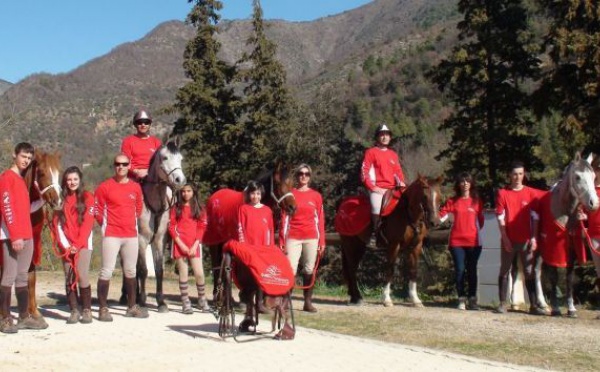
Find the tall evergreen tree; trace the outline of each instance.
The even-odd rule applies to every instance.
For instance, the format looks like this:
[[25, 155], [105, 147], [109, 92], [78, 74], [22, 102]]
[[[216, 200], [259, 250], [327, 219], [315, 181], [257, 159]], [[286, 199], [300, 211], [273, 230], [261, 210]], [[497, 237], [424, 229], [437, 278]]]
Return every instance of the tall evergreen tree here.
[[526, 114], [527, 96], [522, 83], [538, 74], [539, 61], [536, 57], [536, 45], [528, 26], [528, 15], [522, 0], [489, 0], [471, 1], [461, 0], [458, 4], [459, 10], [465, 17], [458, 25], [459, 33], [459, 43], [448, 58], [440, 62], [430, 75], [441, 91], [445, 92], [454, 103], [455, 110], [440, 127], [451, 132], [451, 140], [448, 147], [437, 156], [450, 159], [451, 175], [463, 171], [485, 172], [477, 175], [487, 189], [499, 185], [503, 180], [504, 171], [514, 159], [523, 160], [528, 167], [537, 169], [541, 165], [532, 150], [537, 140], [529, 133], [533, 122]]
[[253, 14], [252, 18], [253, 32], [246, 42], [250, 48], [250, 52], [244, 53], [238, 64], [249, 68], [240, 71], [239, 75], [244, 87], [244, 96], [242, 106], [242, 117], [230, 139], [235, 144], [237, 157], [237, 169], [240, 179], [245, 180], [250, 179], [267, 164], [272, 163], [276, 157], [283, 157], [290, 128], [289, 124], [294, 103], [286, 86], [286, 74], [282, 65], [276, 58], [276, 45], [268, 39], [265, 33], [266, 26], [263, 21], [263, 12], [259, 0], [253, 0]]
[[183, 65], [186, 76], [192, 80], [178, 90], [173, 108], [180, 116], [175, 123], [173, 134], [181, 136], [182, 150], [185, 156], [186, 174], [190, 180], [198, 185], [203, 193], [207, 193], [221, 186], [228, 185], [231, 180], [226, 170], [235, 167], [235, 154], [228, 150], [227, 141], [228, 132], [235, 128], [238, 116], [238, 99], [235, 95], [231, 84], [235, 76], [235, 68], [220, 60], [217, 55], [221, 46], [215, 37], [218, 30], [217, 25], [220, 18], [218, 11], [223, 8], [220, 0], [188, 0], [195, 3], [187, 18], [187, 22], [196, 28], [196, 36], [186, 46]]
[[570, 146], [570, 151], [579, 150], [586, 145], [591, 145], [594, 151], [600, 151], [600, 132], [597, 128], [600, 121], [600, 3], [595, 0], [538, 0], [550, 18], [550, 30], [547, 36], [545, 45], [554, 64], [545, 78], [537, 95], [539, 111], [551, 114], [550, 108], [560, 112], [562, 119], [559, 127], [561, 135]]

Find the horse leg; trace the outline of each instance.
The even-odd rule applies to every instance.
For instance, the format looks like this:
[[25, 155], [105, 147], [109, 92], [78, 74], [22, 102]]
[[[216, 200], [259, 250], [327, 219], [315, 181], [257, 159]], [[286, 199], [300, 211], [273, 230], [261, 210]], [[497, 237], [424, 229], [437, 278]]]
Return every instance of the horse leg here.
[[146, 262], [146, 249], [139, 247], [138, 256], [136, 267], [137, 294], [136, 303], [140, 306], [147, 307], [147, 303], [146, 280], [148, 276], [148, 270]]
[[418, 295], [417, 289], [418, 263], [419, 257], [422, 251], [422, 245], [420, 244], [407, 253], [405, 263], [407, 266], [408, 277], [409, 281], [408, 290], [408, 298], [411, 304], [417, 307], [423, 307], [422, 301], [420, 299]]
[[546, 264], [543, 264], [543, 270], [544, 274], [548, 277], [550, 288], [550, 296], [549, 296], [551, 307], [551, 316], [560, 316], [561, 312], [559, 307], [558, 294], [558, 268], [550, 266]]
[[356, 236], [351, 237], [349, 236], [341, 236], [342, 260], [342, 266], [344, 279], [348, 287], [348, 294], [350, 297], [349, 305], [362, 305], [363, 300], [358, 286], [357, 275], [358, 267], [366, 251], [365, 244]]
[[28, 277], [28, 311], [31, 316], [35, 319], [39, 321], [47, 326], [47, 324], [44, 319], [38, 308], [36, 298], [36, 272], [35, 267], [32, 263], [29, 268]]
[[393, 279], [394, 273], [394, 268], [398, 257], [400, 246], [398, 242], [391, 242], [388, 246], [388, 257], [386, 265], [386, 278], [384, 286], [382, 291], [383, 305], [386, 307], [390, 307], [394, 305], [391, 296], [391, 283]]
[[156, 233], [160, 235], [155, 237], [155, 244], [153, 244], [153, 249], [152, 249], [154, 261], [154, 265], [156, 277], [156, 299], [159, 313], [165, 313], [169, 311], [167, 304], [165, 303], [163, 290], [164, 258], [164, 247], [167, 240], [166, 231], [160, 231]]
[[216, 303], [217, 290], [218, 284], [220, 277], [220, 270], [222, 258], [222, 245], [220, 244], [218, 245], [210, 245], [209, 248], [211, 262], [213, 281], [213, 303]]
[[[125, 277], [125, 273], [123, 267], [123, 261], [120, 257], [120, 262], [122, 270], [122, 278], [121, 295], [119, 299], [119, 304], [122, 305], [127, 305], [127, 293]], [[139, 302], [139, 297], [138, 300]]]
[[543, 260], [539, 252], [534, 252], [534, 259], [535, 281], [537, 302], [537, 306], [547, 311], [549, 307], [546, 301], [543, 289], [542, 282], [542, 268]]
[[566, 287], [567, 309], [567, 316], [573, 318], [577, 318], [577, 310], [574, 304], [574, 262], [572, 261], [568, 263], [566, 270]]

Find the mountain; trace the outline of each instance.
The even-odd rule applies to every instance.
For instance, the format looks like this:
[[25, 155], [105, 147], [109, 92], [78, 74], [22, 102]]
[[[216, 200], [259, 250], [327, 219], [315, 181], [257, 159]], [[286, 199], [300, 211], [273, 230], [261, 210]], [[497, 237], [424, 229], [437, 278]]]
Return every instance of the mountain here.
[[13, 84], [9, 82], [2, 79], [0, 79], [0, 95], [1, 95], [13, 85]]
[[[156, 131], [164, 133], [175, 118], [157, 114], [160, 109], [172, 103], [177, 89], [186, 82], [182, 66], [184, 45], [194, 36], [194, 29], [178, 21], [170, 21], [159, 25], [139, 41], [119, 45], [107, 54], [92, 60], [67, 74], [35, 74], [21, 81], [0, 97], [0, 123], [11, 123], [0, 127], [0, 134], [5, 142], [29, 141], [39, 148], [58, 149], [64, 154], [64, 164], [78, 164], [96, 162], [102, 156], [110, 156], [117, 151], [123, 136], [133, 131], [130, 125], [132, 113], [139, 107], [146, 107], [155, 114]], [[308, 22], [269, 21], [268, 37], [278, 45], [278, 57], [287, 70], [289, 82], [298, 96], [310, 99], [309, 90], [340, 77], [344, 71], [358, 68], [366, 56], [423, 38], [421, 34], [437, 23], [444, 24], [456, 5], [453, 0], [377, 0], [354, 10]], [[245, 43], [251, 29], [250, 21], [222, 21], [219, 37], [222, 44], [222, 58], [230, 62], [235, 61], [245, 49]]]

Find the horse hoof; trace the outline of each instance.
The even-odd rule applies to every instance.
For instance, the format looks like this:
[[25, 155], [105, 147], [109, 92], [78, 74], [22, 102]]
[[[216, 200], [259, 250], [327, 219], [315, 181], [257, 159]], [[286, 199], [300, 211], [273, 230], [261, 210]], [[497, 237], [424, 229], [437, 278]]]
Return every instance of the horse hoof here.
[[364, 303], [363, 299], [357, 299], [353, 300], [351, 299], [348, 304], [348, 306], [354, 306], [359, 307], [364, 305]]
[[168, 313], [169, 311], [169, 309], [167, 305], [165, 304], [163, 304], [158, 306], [158, 312], [161, 313]]
[[391, 300], [389, 301], [384, 301], [383, 304], [384, 307], [393, 307], [394, 305], [392, 301]]
[[422, 302], [417, 302], [419, 303], [412, 303], [412, 306], [416, 308], [424, 308], [424, 306]]

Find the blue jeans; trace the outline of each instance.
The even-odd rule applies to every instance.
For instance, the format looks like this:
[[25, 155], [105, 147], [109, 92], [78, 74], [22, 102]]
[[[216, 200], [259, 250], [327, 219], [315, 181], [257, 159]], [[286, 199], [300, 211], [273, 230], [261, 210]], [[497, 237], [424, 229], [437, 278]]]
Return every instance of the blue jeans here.
[[477, 294], [478, 279], [477, 270], [478, 261], [482, 251], [481, 245], [476, 247], [450, 247], [450, 251], [454, 262], [456, 287], [457, 291], [459, 297], [466, 297], [464, 280], [466, 275], [468, 284], [468, 297], [475, 297]]

